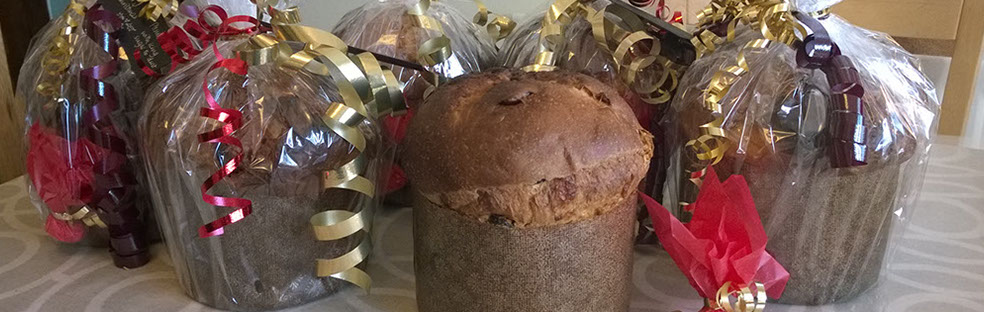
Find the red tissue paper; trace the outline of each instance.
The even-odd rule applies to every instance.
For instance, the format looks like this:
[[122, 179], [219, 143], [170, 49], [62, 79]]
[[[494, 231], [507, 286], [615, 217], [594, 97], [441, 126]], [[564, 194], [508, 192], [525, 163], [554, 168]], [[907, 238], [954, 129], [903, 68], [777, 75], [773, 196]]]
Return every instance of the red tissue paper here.
[[[39, 197], [52, 213], [67, 213], [69, 207], [86, 205], [91, 195], [91, 186], [93, 175], [93, 166], [110, 152], [86, 139], [79, 139], [75, 141], [68, 141], [54, 130], [36, 123], [27, 131], [30, 144], [27, 156], [26, 168]], [[81, 240], [85, 232], [85, 225], [80, 222], [72, 222], [59, 220], [48, 214], [45, 224], [45, 230], [54, 238], [60, 241], [72, 243]]]
[[[390, 138], [395, 144], [399, 144], [404, 138], [410, 121], [413, 115], [412, 111], [408, 110], [405, 115], [399, 116], [387, 116], [382, 119], [383, 126]], [[402, 168], [398, 164], [394, 164], [390, 170], [390, 174], [383, 192], [387, 194], [401, 189], [407, 185], [407, 178]]]
[[752, 285], [757, 282], [764, 284], [768, 298], [780, 298], [790, 275], [766, 250], [767, 237], [745, 179], [739, 175], [733, 175], [722, 184], [713, 169], [709, 167], [696, 201], [692, 204], [694, 213], [691, 222], [684, 224], [670, 214], [668, 210], [648, 196], [642, 196], [652, 218], [654, 230], [665, 249], [701, 297], [713, 300], [721, 287], [729, 282], [733, 285]]

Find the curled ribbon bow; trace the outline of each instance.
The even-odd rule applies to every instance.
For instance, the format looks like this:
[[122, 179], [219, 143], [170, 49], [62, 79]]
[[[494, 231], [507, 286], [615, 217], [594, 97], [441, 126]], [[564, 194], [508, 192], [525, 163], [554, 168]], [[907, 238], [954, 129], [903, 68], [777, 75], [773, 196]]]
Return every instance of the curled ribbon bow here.
[[138, 14], [149, 20], [154, 21], [160, 18], [168, 19], [169, 18], [178, 12], [179, 6], [178, 0], [135, 0], [139, 3], [142, 3], [144, 6]]
[[[157, 36], [163, 50], [171, 57], [171, 66], [170, 71], [174, 71], [179, 65], [187, 62], [202, 52], [209, 45], [220, 37], [250, 33], [247, 29], [233, 27], [232, 23], [252, 25], [247, 27], [256, 30], [260, 30], [259, 21], [249, 16], [235, 16], [231, 22], [225, 10], [218, 6], [213, 5], [200, 12], [192, 6], [187, 6], [182, 9], [195, 18], [187, 21], [182, 27], [176, 26]], [[136, 60], [145, 73], [151, 76], [159, 75], [142, 63], [138, 54]], [[209, 21], [209, 15], [214, 15], [219, 21], [228, 22], [224, 25], [212, 25]]]
[[[376, 184], [365, 176], [369, 171], [370, 159], [364, 154], [368, 141], [358, 126], [368, 119], [377, 117], [380, 113], [402, 105], [402, 93], [392, 72], [383, 69], [370, 52], [351, 56], [347, 55], [347, 46], [338, 38], [326, 31], [296, 24], [300, 19], [296, 7], [281, 11], [260, 5], [260, 11], [271, 14], [272, 35], [264, 32], [253, 34], [248, 41], [236, 48], [237, 58], [225, 59], [216, 53], [219, 59], [211, 69], [225, 68], [239, 75], [247, 75], [249, 66], [271, 64], [326, 77], [335, 83], [343, 100], [332, 104], [321, 119], [330, 129], [351, 145], [359, 154], [349, 162], [324, 174], [323, 187], [327, 189], [344, 189], [372, 198], [376, 192]], [[207, 81], [202, 86], [210, 107], [202, 108], [202, 115], [225, 123], [218, 129], [200, 135], [200, 141], [231, 144], [239, 148], [240, 152], [202, 185], [203, 198], [212, 205], [238, 207], [233, 213], [203, 226], [199, 235], [210, 236], [222, 234], [222, 228], [247, 216], [252, 209], [251, 201], [241, 198], [225, 198], [208, 195], [206, 191], [219, 180], [235, 171], [242, 160], [241, 143], [231, 135], [241, 124], [242, 115], [237, 110], [220, 107], [208, 88]], [[317, 239], [323, 241], [343, 239], [362, 231], [368, 233], [371, 222], [371, 210], [364, 207], [358, 211], [335, 209], [320, 212], [312, 216], [310, 221]], [[316, 275], [323, 277], [330, 277], [346, 281], [368, 290], [371, 284], [369, 276], [357, 266], [365, 261], [371, 249], [370, 236], [365, 234], [359, 245], [343, 255], [329, 259], [316, 259]], [[304, 48], [296, 52], [287, 41], [303, 43]], [[224, 28], [235, 21], [235, 17], [226, 20], [220, 28]]]
[[652, 198], [640, 193], [653, 220], [653, 229], [666, 251], [700, 296], [706, 299], [702, 312], [762, 312], [769, 297], [780, 298], [791, 275], [766, 251], [768, 239], [752, 198], [750, 190], [744, 178], [738, 175], [733, 175], [721, 183], [711, 166], [696, 202], [694, 216], [690, 223], [683, 224]]
[[[799, 24], [793, 15], [789, 4], [778, 0], [714, 0], [698, 16], [701, 29], [693, 39], [699, 57], [714, 51], [719, 43], [735, 41], [735, 28], [739, 23], [748, 24], [758, 28], [764, 37], [747, 43], [740, 51], [736, 59], [736, 64], [722, 69], [715, 73], [703, 94], [703, 101], [705, 109], [711, 112], [712, 120], [699, 126], [700, 136], [685, 143], [697, 160], [689, 170], [689, 179], [698, 189], [706, 173], [706, 167], [718, 164], [724, 157], [730, 146], [724, 127], [725, 119], [723, 102], [734, 84], [751, 70], [746, 54], [756, 50], [768, 49], [775, 41], [791, 46], [798, 46], [806, 35], [806, 29]], [[726, 25], [726, 33], [719, 36], [720, 25]], [[687, 211], [691, 210], [688, 203], [680, 202]]]
[[[593, 35], [599, 47], [610, 54], [620, 79], [634, 91], [640, 95], [640, 99], [649, 104], [661, 104], [669, 101], [678, 83], [679, 73], [686, 67], [675, 63], [661, 55], [661, 41], [649, 33], [649, 25], [633, 13], [618, 5], [612, 4], [597, 10], [590, 7], [590, 1], [584, 2], [576, 0], [557, 0], [550, 7], [542, 20], [537, 55], [532, 64], [524, 67], [525, 71], [548, 71], [557, 69], [556, 64], [562, 56], [557, 54], [557, 50], [563, 43], [563, 31], [574, 18], [583, 17], [590, 22]], [[659, 74], [655, 80], [639, 78], [652, 73]]]
[[[754, 285], [756, 290], [753, 294], [751, 288], [745, 285], [734, 285], [729, 281], [722, 286], [715, 295], [714, 300], [708, 299], [705, 302], [705, 307], [700, 311], [711, 312], [715, 311], [738, 312], [763, 312], [767, 302], [768, 297], [766, 293], [764, 284], [756, 282]], [[736, 303], [731, 303], [732, 297], [736, 297]]]
[[478, 0], [474, 0], [478, 9], [478, 11], [473, 19], [473, 23], [486, 28], [486, 30], [492, 38], [493, 40], [497, 42], [507, 37], [516, 27], [516, 22], [505, 16], [497, 15], [491, 21], [489, 18], [492, 13], [482, 1]]
[[[242, 142], [231, 135], [242, 126], [242, 114], [239, 110], [222, 108], [216, 100], [208, 86], [207, 73], [202, 87], [208, 106], [203, 108], [200, 112], [201, 116], [217, 120], [223, 125], [219, 128], [199, 135], [199, 141], [203, 143], [219, 143], [228, 144], [237, 148], [239, 152], [222, 166], [220, 170], [212, 174], [201, 186], [202, 199], [212, 205], [237, 208], [232, 212], [200, 227], [198, 232], [200, 237], [207, 237], [223, 235], [225, 226], [239, 221], [252, 213], [252, 202], [246, 199], [210, 195], [206, 192], [224, 178], [237, 170], [242, 160]], [[222, 20], [222, 24], [216, 28], [208, 28], [216, 34], [207, 36], [211, 41], [207, 44], [211, 45], [218, 61], [209, 68], [209, 73], [220, 68], [224, 68], [234, 73], [245, 76], [247, 72], [247, 63], [237, 58], [224, 58], [214, 43], [220, 36], [218, 35], [250, 34], [259, 30], [259, 22], [256, 18], [249, 16], [240, 16], [228, 17], [222, 9], [212, 5], [207, 11], [215, 12]], [[246, 23], [250, 26], [243, 28], [233, 27], [232, 23]], [[199, 19], [206, 18], [204, 14]]]
[[[42, 57], [41, 64], [43, 72], [42, 76], [35, 90], [43, 96], [53, 98], [58, 97], [60, 90], [59, 86], [68, 67], [71, 56], [74, 51], [75, 43], [78, 38], [78, 29], [80, 22], [86, 11], [86, 7], [75, 0], [71, 0], [63, 16], [64, 24], [56, 37], [49, 43], [48, 48]], [[55, 109], [52, 107], [46, 107], [46, 109]], [[53, 106], [54, 101], [50, 102]]]
[[[712, 78], [703, 95], [704, 107], [711, 112], [713, 120], [699, 127], [700, 136], [686, 143], [698, 160], [689, 170], [690, 179], [698, 189], [708, 167], [718, 164], [724, 157], [730, 146], [724, 127], [725, 119], [723, 104], [732, 86], [751, 70], [746, 54], [756, 50], [768, 49], [776, 42], [797, 50], [797, 63], [801, 68], [820, 69], [825, 73], [833, 94], [830, 121], [831, 146], [829, 150], [832, 168], [842, 168], [866, 164], [866, 132], [863, 113], [864, 104], [863, 99], [864, 91], [859, 74], [848, 57], [841, 54], [820, 23], [809, 14], [793, 11], [790, 3], [780, 0], [714, 0], [699, 16], [702, 30], [693, 38], [700, 56], [714, 51], [715, 44], [734, 41], [736, 24], [747, 24], [759, 30], [764, 38], [750, 41], [740, 50], [735, 64], [718, 71]], [[790, 134], [777, 134], [772, 130], [765, 133], [773, 142]], [[717, 34], [722, 23], [727, 25], [726, 34]], [[686, 202], [683, 208], [690, 210]]]
[[110, 114], [119, 109], [119, 100], [115, 87], [106, 81], [118, 71], [120, 50], [118, 43], [119, 31], [122, 27], [122, 21], [111, 12], [97, 5], [87, 12], [84, 23], [86, 35], [100, 46], [103, 51], [112, 57], [110, 61], [80, 71], [80, 85], [85, 94], [95, 102], [84, 117], [82, 129], [87, 129], [86, 136], [96, 145], [110, 152], [97, 161], [93, 167], [93, 192], [90, 204], [108, 227], [111, 247], [115, 264], [120, 267], [134, 268], [144, 265], [150, 259], [142, 233], [144, 226], [136, 205], [135, 178], [132, 173], [127, 155], [127, 144], [110, 118]]

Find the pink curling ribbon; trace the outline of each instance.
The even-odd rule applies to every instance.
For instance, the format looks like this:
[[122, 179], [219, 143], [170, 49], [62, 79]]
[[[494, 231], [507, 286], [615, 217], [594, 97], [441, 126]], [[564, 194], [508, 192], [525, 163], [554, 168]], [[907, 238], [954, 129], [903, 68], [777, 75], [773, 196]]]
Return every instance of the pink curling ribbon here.
[[641, 8], [650, 6], [656, 4], [655, 12], [655, 16], [659, 18], [667, 21], [671, 23], [677, 23], [682, 24], [683, 22], [682, 12], [678, 11], [673, 12], [672, 16], [669, 15], [671, 8], [665, 4], [666, 0], [659, 0], [658, 3], [654, 0], [629, 0], [628, 2], [633, 5]]
[[104, 80], [116, 74], [119, 63], [119, 50], [118, 39], [122, 21], [111, 12], [98, 5], [88, 11], [85, 17], [84, 26], [86, 35], [100, 46], [102, 50], [112, 56], [112, 60], [80, 71], [80, 85], [84, 94], [95, 103], [83, 117], [82, 129], [86, 130], [85, 134], [91, 142], [109, 152], [94, 162], [92, 180], [92, 193], [89, 204], [107, 225], [110, 237], [111, 250], [115, 264], [120, 267], [132, 268], [141, 266], [149, 261], [145, 240], [141, 232], [145, 227], [140, 218], [140, 212], [136, 207], [135, 179], [127, 157], [127, 144], [112, 121], [110, 114], [117, 110], [119, 101], [115, 88]]
[[[220, 68], [224, 68], [236, 74], [244, 76], [248, 74], [248, 66], [246, 62], [238, 58], [224, 58], [213, 42], [222, 36], [242, 34], [249, 34], [260, 30], [260, 22], [252, 16], [238, 16], [228, 17], [222, 9], [216, 6], [211, 6], [206, 10], [217, 14], [223, 22], [219, 27], [200, 25], [205, 32], [200, 38], [207, 38], [218, 60], [210, 67], [203, 80], [202, 87], [208, 106], [201, 109], [200, 115], [221, 122], [223, 125], [217, 129], [199, 134], [199, 142], [228, 144], [237, 147], [239, 152], [201, 184], [202, 199], [211, 205], [237, 208], [232, 212], [200, 227], [198, 231], [200, 237], [218, 236], [224, 234], [224, 227], [241, 220], [252, 213], [252, 202], [244, 198], [214, 196], [207, 193], [212, 187], [224, 178], [237, 170], [242, 162], [242, 142], [231, 135], [242, 126], [242, 113], [235, 109], [222, 108], [216, 100], [209, 88], [208, 79], [209, 73]], [[234, 23], [247, 23], [251, 26], [244, 28], [237, 28], [230, 25]], [[202, 13], [199, 21], [204, 21]]]

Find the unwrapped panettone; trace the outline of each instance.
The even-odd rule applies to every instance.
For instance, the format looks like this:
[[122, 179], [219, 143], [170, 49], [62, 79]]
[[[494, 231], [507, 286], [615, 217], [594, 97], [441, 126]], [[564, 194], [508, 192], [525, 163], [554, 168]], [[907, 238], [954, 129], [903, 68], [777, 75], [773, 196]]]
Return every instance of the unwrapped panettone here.
[[458, 78], [438, 89], [419, 110], [407, 133], [407, 172], [414, 189], [415, 265], [418, 307], [422, 311], [626, 311], [629, 300], [637, 186], [646, 173], [652, 152], [652, 137], [634, 121], [633, 113], [613, 88], [585, 75], [561, 71], [533, 73], [501, 70]]

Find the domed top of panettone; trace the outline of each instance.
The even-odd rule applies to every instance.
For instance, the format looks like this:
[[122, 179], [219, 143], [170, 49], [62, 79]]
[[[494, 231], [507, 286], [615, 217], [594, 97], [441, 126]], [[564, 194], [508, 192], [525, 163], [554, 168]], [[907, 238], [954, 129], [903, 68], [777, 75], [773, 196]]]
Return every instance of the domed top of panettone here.
[[519, 226], [537, 226], [567, 223], [585, 219], [607, 212], [632, 194], [645, 174], [653, 151], [652, 137], [636, 122], [631, 110], [613, 88], [585, 75], [561, 71], [555, 72], [529, 73], [518, 71], [495, 71], [462, 77], [438, 89], [417, 112], [408, 130], [405, 163], [410, 179], [421, 195], [439, 205], [482, 220], [492, 215], [504, 216]]

